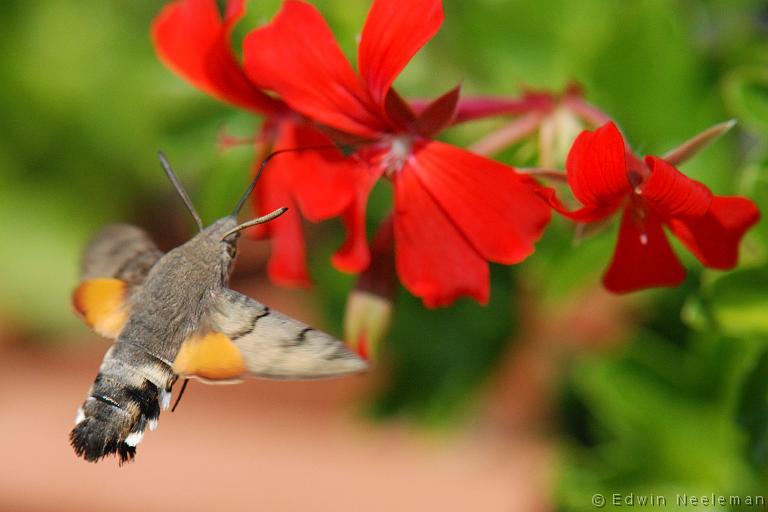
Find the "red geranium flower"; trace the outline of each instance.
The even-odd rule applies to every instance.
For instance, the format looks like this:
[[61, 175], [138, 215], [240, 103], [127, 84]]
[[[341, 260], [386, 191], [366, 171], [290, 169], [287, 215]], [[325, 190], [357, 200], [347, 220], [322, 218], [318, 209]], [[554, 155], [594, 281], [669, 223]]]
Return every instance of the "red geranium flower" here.
[[288, 0], [272, 23], [249, 34], [244, 43], [244, 66], [249, 77], [257, 84], [275, 91], [292, 109], [330, 128], [371, 141], [352, 161], [357, 167], [347, 175], [357, 193], [343, 216], [351, 236], [333, 260], [339, 268], [360, 272], [370, 263], [364, 221], [368, 192], [382, 174], [393, 182], [395, 199], [394, 224], [397, 272], [406, 287], [430, 306], [446, 305], [464, 294], [486, 303], [489, 293], [488, 260], [509, 264], [520, 262], [534, 251], [533, 243], [539, 238], [551, 215], [546, 203], [536, 195], [536, 183], [511, 168], [431, 138], [454, 119], [458, 97], [457, 88], [416, 112], [392, 90], [392, 83], [414, 54], [439, 30], [443, 17], [440, 0], [374, 0], [361, 36], [358, 53], [360, 75], [356, 74], [341, 52], [328, 26], [314, 7], [300, 1]]
[[[332, 141], [293, 111], [282, 101], [267, 94], [248, 78], [231, 50], [230, 41], [231, 31], [244, 14], [244, 0], [228, 0], [223, 17], [215, 0], [181, 0], [167, 5], [153, 22], [152, 37], [159, 56], [172, 69], [205, 92], [221, 100], [266, 117], [260, 132], [255, 139], [262, 155], [272, 150], [323, 145], [332, 146]], [[270, 171], [264, 174], [261, 185], [255, 192], [260, 215], [284, 206], [294, 207], [279, 220], [261, 226], [261, 235], [271, 237], [274, 246], [267, 271], [273, 281], [287, 285], [307, 285], [309, 280], [304, 253], [304, 239], [298, 209], [310, 220], [318, 221], [339, 215], [349, 204], [356, 192], [355, 184], [349, 177], [348, 167], [352, 165], [339, 152], [308, 152], [286, 153], [270, 162]]]
[[685, 279], [685, 271], [666, 238], [664, 225], [706, 266], [718, 269], [731, 269], [737, 264], [739, 243], [745, 232], [759, 220], [760, 214], [754, 203], [743, 197], [715, 196], [705, 185], [687, 177], [662, 158], [650, 156], [641, 159], [628, 150], [624, 140], [615, 124], [609, 123], [594, 131], [584, 131], [575, 140], [567, 159], [567, 181], [574, 195], [584, 206], [575, 212], [568, 212], [554, 196], [550, 197], [553, 207], [568, 217], [581, 222], [590, 222], [606, 218], [622, 207], [623, 211], [618, 241], [612, 261], [602, 280], [606, 288], [618, 293], [659, 286], [677, 286]]

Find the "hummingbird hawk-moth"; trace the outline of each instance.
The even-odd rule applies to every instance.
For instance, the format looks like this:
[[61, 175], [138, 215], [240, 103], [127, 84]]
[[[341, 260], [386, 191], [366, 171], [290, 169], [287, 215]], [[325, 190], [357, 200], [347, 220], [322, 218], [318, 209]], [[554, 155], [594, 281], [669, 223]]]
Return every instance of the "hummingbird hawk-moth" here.
[[232, 383], [246, 377], [285, 379], [309, 379], [345, 375], [366, 370], [366, 363], [347, 349], [340, 341], [228, 288], [240, 232], [247, 227], [271, 220], [285, 212], [285, 208], [239, 225], [236, 216], [252, 190], [264, 163], [232, 214], [204, 227], [189, 198], [161, 153], [163, 168], [198, 225], [200, 232], [187, 242], [164, 255], [144, 231], [134, 226], [121, 224], [109, 226], [96, 235], [86, 247], [81, 266], [82, 281], [73, 293], [73, 304], [76, 311], [98, 334], [116, 340], [106, 353], [87, 398], [78, 411], [70, 439], [76, 454], [92, 462], [114, 453], [121, 464], [132, 459], [146, 429], [155, 430], [161, 409], [169, 407], [172, 387], [179, 378], [195, 378], [208, 383]]

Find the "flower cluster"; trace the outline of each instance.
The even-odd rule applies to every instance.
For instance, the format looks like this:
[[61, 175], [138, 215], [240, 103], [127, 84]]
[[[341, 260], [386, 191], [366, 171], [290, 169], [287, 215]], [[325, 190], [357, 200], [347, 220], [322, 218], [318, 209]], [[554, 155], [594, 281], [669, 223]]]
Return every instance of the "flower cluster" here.
[[[382, 222], [375, 239], [391, 244], [374, 252], [394, 258], [395, 271], [403, 285], [429, 307], [444, 306], [465, 295], [485, 304], [489, 297], [489, 262], [515, 264], [530, 256], [550, 219], [552, 209], [579, 223], [597, 222], [623, 210], [616, 251], [603, 283], [614, 292], [680, 284], [685, 274], [664, 233], [664, 225], [706, 266], [725, 270], [736, 265], [739, 241], [760, 216], [756, 206], [746, 198], [714, 196], [707, 187], [682, 175], [670, 159], [634, 156], [610, 118], [584, 101], [578, 88], [569, 88], [562, 96], [531, 92], [519, 99], [491, 98], [460, 98], [458, 87], [430, 101], [403, 99], [391, 85], [410, 60], [438, 32], [443, 20], [441, 0], [374, 0], [359, 39], [357, 72], [348, 62], [318, 10], [301, 0], [286, 0], [273, 21], [250, 32], [244, 40], [242, 63], [234, 54], [229, 40], [233, 27], [244, 14], [244, 0], [228, 0], [222, 13], [214, 0], [180, 0], [167, 5], [153, 23], [153, 43], [164, 62], [203, 91], [265, 118], [256, 140], [259, 154], [289, 148], [308, 148], [275, 158], [254, 192], [254, 205], [262, 214], [282, 206], [292, 207], [292, 213], [255, 233], [273, 240], [268, 274], [277, 283], [297, 285], [309, 284], [300, 214], [313, 222], [340, 216], [347, 231], [347, 239], [332, 259], [340, 270], [362, 274], [361, 283], [372, 284], [366, 292], [387, 296], [389, 285], [375, 285], [376, 262], [366, 236], [366, 202], [373, 187], [380, 179], [392, 182], [394, 202], [391, 215]], [[485, 156], [516, 140], [535, 134], [539, 135], [541, 176], [563, 177], [582, 208], [570, 211], [553, 191], [524, 172]], [[442, 130], [457, 123], [495, 115], [516, 116], [511, 124], [468, 150], [435, 140]], [[569, 146], [565, 175], [551, 169]], [[354, 140], [356, 149], [351, 156], [331, 148]]]

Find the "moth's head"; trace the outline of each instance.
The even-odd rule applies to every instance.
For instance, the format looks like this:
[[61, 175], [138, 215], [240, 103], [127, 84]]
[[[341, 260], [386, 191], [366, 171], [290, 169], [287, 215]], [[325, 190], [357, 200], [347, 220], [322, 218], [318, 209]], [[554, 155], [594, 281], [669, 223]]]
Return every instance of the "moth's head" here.
[[238, 202], [232, 214], [219, 220], [206, 228], [203, 227], [202, 221], [193, 204], [177, 177], [170, 164], [162, 152], [157, 152], [164, 171], [182, 200], [195, 220], [201, 232], [191, 241], [195, 251], [202, 251], [206, 254], [218, 254], [222, 271], [228, 275], [236, 254], [238, 240], [242, 230], [255, 225], [270, 221], [285, 213], [288, 208], [281, 208], [261, 217], [243, 223], [238, 225], [236, 218], [256, 184], [261, 173], [268, 160], [280, 152], [276, 152], [264, 159], [256, 175], [243, 195]]
[[238, 241], [243, 231], [248, 228], [275, 219], [287, 211], [287, 208], [281, 208], [269, 214], [238, 224], [234, 215], [229, 216], [221, 219], [202, 231], [199, 236], [205, 238], [207, 242], [216, 245], [220, 260], [222, 269], [231, 270], [231, 266], [236, 255]]
[[202, 230], [195, 238], [192, 243], [196, 252], [208, 254], [208, 260], [209, 264], [214, 264], [220, 269], [222, 274], [228, 275], [234, 261], [237, 250], [237, 245], [241, 232], [234, 229], [238, 226], [237, 219], [233, 216], [230, 216], [220, 219]]

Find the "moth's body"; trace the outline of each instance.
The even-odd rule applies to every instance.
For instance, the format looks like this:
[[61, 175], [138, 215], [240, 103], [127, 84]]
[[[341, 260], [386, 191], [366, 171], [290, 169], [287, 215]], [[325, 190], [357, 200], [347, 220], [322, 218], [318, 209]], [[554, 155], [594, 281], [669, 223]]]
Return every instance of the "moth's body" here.
[[228, 242], [222, 243], [221, 238], [226, 232], [236, 226], [237, 222], [233, 217], [226, 217], [205, 229], [189, 241], [165, 254], [151, 269], [143, 285], [137, 292], [131, 302], [131, 315], [119, 337], [116, 344], [123, 342], [136, 344], [158, 359], [172, 363], [184, 341], [197, 330], [204, 313], [209, 310], [217, 291], [228, 285], [233, 254], [227, 252], [226, 247], [235, 247]]
[[222, 219], [206, 228], [185, 244], [163, 255], [139, 228], [123, 225], [108, 227], [90, 243], [83, 264], [83, 283], [74, 294], [75, 307], [98, 332], [116, 340], [106, 353], [88, 397], [78, 413], [71, 437], [76, 453], [93, 462], [111, 453], [116, 453], [122, 462], [132, 458], [147, 426], [154, 430], [161, 408], [168, 407], [172, 386], [180, 376], [201, 378], [206, 381], [232, 382], [246, 375], [283, 378], [310, 378], [339, 375], [361, 371], [366, 365], [334, 339], [227, 288], [238, 235], [224, 236], [238, 225], [233, 215]]

